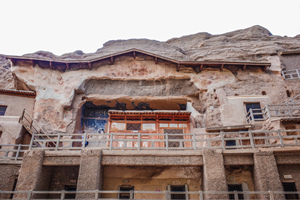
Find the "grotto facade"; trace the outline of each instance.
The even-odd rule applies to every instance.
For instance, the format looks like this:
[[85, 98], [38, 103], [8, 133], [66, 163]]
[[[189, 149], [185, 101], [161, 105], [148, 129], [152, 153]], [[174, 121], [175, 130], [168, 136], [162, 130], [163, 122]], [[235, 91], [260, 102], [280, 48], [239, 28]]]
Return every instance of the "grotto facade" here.
[[1, 55], [0, 110], [0, 198], [5, 199], [176, 199], [299, 199], [300, 179], [300, 73], [300, 37], [286, 37], [274, 36], [265, 28], [258, 26], [248, 28], [219, 35], [203, 33], [171, 39], [165, 42], [140, 39], [113, 41], [108, 42], [94, 53], [86, 54], [80, 51], [57, 56], [48, 52], [38, 52], [21, 56]]

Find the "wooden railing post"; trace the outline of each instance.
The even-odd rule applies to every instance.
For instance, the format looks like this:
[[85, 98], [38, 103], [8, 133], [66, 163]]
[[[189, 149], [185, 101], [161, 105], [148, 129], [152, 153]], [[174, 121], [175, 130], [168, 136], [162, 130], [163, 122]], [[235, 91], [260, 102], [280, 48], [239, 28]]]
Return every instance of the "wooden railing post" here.
[[139, 152], [141, 148], [141, 134], [142, 133], [138, 132], [138, 148]]
[[204, 197], [202, 189], [200, 192], [199, 190], [199, 200], [204, 200]]
[[249, 130], [249, 134], [250, 142], [252, 149], [255, 149], [255, 143], [253, 137], [252, 132], [253, 131]]
[[169, 200], [169, 191], [165, 190], [165, 200]]
[[113, 133], [111, 131], [110, 136], [110, 150], [112, 150], [113, 144]]
[[297, 75], [300, 80], [300, 74], [298, 69], [296, 69]]
[[95, 200], [98, 200], [99, 196], [99, 190], [95, 190]]
[[62, 189], [61, 194], [60, 200], [64, 200], [65, 198], [65, 190], [63, 190]]
[[29, 149], [30, 151], [32, 149], [33, 143], [35, 137], [35, 133], [34, 132], [31, 136], [31, 139]]
[[281, 130], [278, 130], [278, 136], [280, 141], [281, 147], [284, 147], [283, 136], [282, 138]]
[[196, 142], [196, 136], [195, 132], [193, 132], [193, 137], [192, 135], [193, 142], [193, 146], [195, 151], [197, 149]]
[[21, 148], [21, 144], [18, 144], [18, 148], [17, 152], [15, 156], [15, 161], [19, 160], [18, 159]]
[[55, 151], [57, 151], [58, 150], [60, 141], [61, 133], [59, 133], [58, 136], [57, 140], [56, 143], [57, 141]]
[[234, 198], [235, 200], [239, 200], [238, 194], [237, 190], [234, 190]]
[[31, 198], [32, 190], [30, 190], [29, 192], [28, 190], [27, 196], [27, 200], [30, 200]]
[[132, 194], [134, 194], [133, 190], [130, 190], [130, 200], [133, 200], [134, 199], [134, 195]]
[[227, 149], [226, 148], [226, 146], [224, 136], [224, 132], [222, 131], [220, 132], [221, 138], [221, 145], [223, 150]]
[[250, 111], [249, 109], [251, 117], [251, 121], [254, 122], [255, 120], [252, 108], [250, 108]]
[[274, 197], [273, 191], [269, 190], [271, 191], [268, 191], [270, 196], [270, 200], [275, 200]]
[[168, 152], [169, 148], [169, 135], [167, 134], [165, 134], [166, 138], [166, 149]]

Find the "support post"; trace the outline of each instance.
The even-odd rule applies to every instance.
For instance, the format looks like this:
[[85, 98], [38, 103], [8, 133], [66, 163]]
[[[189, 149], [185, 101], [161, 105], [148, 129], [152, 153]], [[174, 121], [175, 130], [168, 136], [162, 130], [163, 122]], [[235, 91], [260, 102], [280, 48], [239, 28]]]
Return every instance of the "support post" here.
[[[221, 152], [217, 150], [218, 151], [208, 149], [204, 149], [206, 150], [203, 150], [203, 179], [204, 191], [228, 191], [225, 173], [224, 162], [223, 156]], [[228, 199], [228, 195], [223, 193], [224, 194], [216, 193], [207, 193], [209, 194], [205, 194], [205, 199]]]
[[[102, 170], [101, 163], [102, 151], [97, 149], [97, 150], [93, 149], [91, 150], [82, 150], [81, 153], [81, 158], [79, 171], [77, 187], [77, 191], [99, 190], [101, 190], [102, 184]], [[95, 198], [95, 194], [93, 193], [77, 193], [76, 198], [77, 199], [91, 199]]]
[[[268, 190], [277, 191], [283, 191], [283, 188], [280, 179], [276, 161], [273, 152], [269, 151], [262, 151], [254, 153], [254, 180], [255, 190], [258, 191], [270, 191]], [[270, 195], [267, 195], [262, 194], [258, 195], [260, 199], [270, 199]], [[275, 194], [274, 197], [276, 199], [285, 199], [284, 195], [280, 194]]]
[[[21, 166], [17, 184], [16, 189], [16, 191], [37, 191], [44, 190], [43, 185], [43, 179], [42, 164], [44, 157], [44, 151], [42, 150], [31, 150], [25, 152], [23, 157], [23, 161]], [[14, 199], [26, 199], [27, 195], [23, 193], [17, 193], [14, 195]], [[37, 196], [41, 197], [41, 196], [37, 194], [33, 196]]]

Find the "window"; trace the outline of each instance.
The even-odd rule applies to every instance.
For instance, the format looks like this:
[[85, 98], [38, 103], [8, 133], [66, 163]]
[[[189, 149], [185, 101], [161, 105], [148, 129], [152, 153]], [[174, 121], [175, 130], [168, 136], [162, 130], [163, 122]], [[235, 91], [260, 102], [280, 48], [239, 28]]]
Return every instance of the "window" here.
[[127, 123], [126, 126], [127, 124], [126, 129], [127, 130], [141, 130], [141, 123]]
[[164, 129], [164, 133], [166, 138], [171, 141], [168, 142], [168, 147], [184, 147], [183, 136], [183, 129]]
[[173, 200], [183, 200], [187, 199], [188, 195], [186, 194], [180, 194], [172, 193], [173, 192], [184, 192], [188, 190], [187, 187], [187, 185], [169, 185], [168, 188], [169, 191], [171, 191], [171, 197], [170, 199]]
[[247, 103], [245, 104], [247, 112], [247, 114], [250, 110], [251, 108], [253, 112], [254, 121], [256, 119], [263, 119], [262, 111], [261, 108], [260, 103]]
[[236, 146], [236, 141], [234, 140], [226, 140], [226, 147], [229, 149], [234, 149], [236, 148], [231, 148], [232, 146]]
[[[294, 182], [284, 182], [282, 183], [283, 185], [284, 191], [289, 192], [297, 192], [297, 190]], [[296, 194], [285, 194], [285, 198], [288, 199], [299, 199], [299, 198], [298, 194], [294, 193]]]
[[7, 106], [0, 106], [0, 116], [4, 116], [7, 108]]
[[[134, 186], [130, 186], [131, 185], [127, 186], [120, 186], [119, 192], [120, 191], [119, 195], [119, 199], [130, 199], [130, 191], [134, 191]], [[133, 199], [134, 197], [134, 193], [132, 197]]]
[[[236, 191], [243, 191], [242, 186], [241, 184], [228, 184], [228, 190], [229, 192]], [[234, 194], [229, 194], [229, 199], [231, 200], [235, 200]], [[243, 200], [244, 198], [243, 194], [238, 194], [238, 198], [239, 200]]]

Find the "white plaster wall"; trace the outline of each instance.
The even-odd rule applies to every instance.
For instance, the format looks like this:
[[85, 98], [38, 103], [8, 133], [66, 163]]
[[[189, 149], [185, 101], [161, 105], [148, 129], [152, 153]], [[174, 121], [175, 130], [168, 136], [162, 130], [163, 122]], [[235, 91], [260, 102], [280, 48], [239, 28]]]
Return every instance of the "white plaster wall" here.
[[7, 106], [7, 109], [5, 113], [5, 116], [21, 116], [24, 108], [25, 110], [26, 108], [27, 113], [31, 115], [32, 115], [35, 99], [32, 97], [27, 97], [12, 95], [0, 94], [0, 105]]
[[224, 104], [222, 104], [220, 108], [221, 112], [221, 119], [224, 126], [226, 126], [241, 125], [246, 124], [246, 110], [245, 103], [256, 103], [260, 102], [261, 108], [264, 108], [266, 104], [270, 104], [271, 102], [270, 98], [267, 96], [229, 96], [228, 95], [227, 100], [228, 103]]

